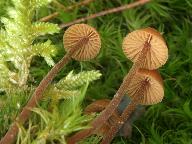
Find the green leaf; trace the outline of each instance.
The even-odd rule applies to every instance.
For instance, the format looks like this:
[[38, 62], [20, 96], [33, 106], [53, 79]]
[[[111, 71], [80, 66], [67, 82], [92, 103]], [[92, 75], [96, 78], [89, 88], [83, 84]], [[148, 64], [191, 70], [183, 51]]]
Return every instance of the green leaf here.
[[98, 71], [91, 70], [93, 71], [88, 71], [82, 72], [78, 74], [74, 75], [72, 70], [65, 78], [64, 78], [59, 81], [55, 86], [59, 88], [62, 88], [68, 90], [72, 90], [76, 89], [81, 86], [92, 81], [99, 79], [101, 77], [101, 73]]
[[5, 89], [7, 86], [8, 88], [9, 76], [9, 69], [8, 69], [3, 61], [3, 60], [0, 55], [0, 90]]
[[58, 26], [58, 25], [50, 23], [39, 22], [35, 22], [32, 26], [32, 33], [33, 31], [32, 35], [36, 36], [34, 37], [41, 36], [47, 34], [51, 34], [58, 33], [60, 29]]
[[94, 135], [92, 136], [91, 136], [79, 142], [79, 144], [99, 144], [101, 141], [103, 137], [102, 136]]
[[0, 54], [1, 52], [1, 51], [3, 48], [4, 50], [7, 45], [5, 41], [6, 37], [6, 33], [5, 30], [1, 29], [0, 32]]
[[38, 114], [39, 116], [40, 114], [40, 116], [46, 124], [48, 123], [51, 117], [51, 113], [50, 113], [47, 111], [41, 108], [34, 108], [30, 111], [32, 111]]
[[54, 101], [57, 101], [63, 99], [70, 99], [75, 96], [78, 96], [80, 94], [79, 91], [80, 90], [69, 90], [59, 89], [53, 85], [51, 85], [45, 92], [44, 94], [45, 98], [50, 98]]
[[54, 62], [51, 56], [54, 56], [56, 53], [56, 47], [53, 45], [52, 45], [50, 40], [46, 41], [48, 42], [42, 43], [38, 43], [33, 45], [31, 49], [33, 50], [31, 51], [33, 55], [38, 55], [44, 57], [44, 58], [49, 66], [53, 66], [54, 64]]
[[40, 7], [48, 5], [52, 0], [30, 0], [32, 4], [32, 6], [34, 6], [36, 8], [40, 8]]
[[183, 109], [186, 115], [192, 120], [192, 109], [190, 107], [190, 101], [186, 101], [183, 106]]

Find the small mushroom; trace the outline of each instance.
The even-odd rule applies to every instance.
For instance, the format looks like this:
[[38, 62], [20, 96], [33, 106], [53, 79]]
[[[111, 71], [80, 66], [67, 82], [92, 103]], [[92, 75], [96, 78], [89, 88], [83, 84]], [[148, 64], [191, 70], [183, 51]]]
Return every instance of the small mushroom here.
[[85, 114], [90, 114], [94, 112], [100, 112], [105, 109], [105, 108], [110, 102], [110, 100], [108, 99], [101, 99], [103, 100], [98, 100], [92, 103], [85, 108], [84, 113]]
[[[84, 24], [75, 24], [67, 29], [64, 35], [63, 39], [64, 43], [64, 47], [66, 50], [67, 51], [71, 50], [73, 48], [78, 46], [78, 50], [77, 50], [72, 54], [72, 58], [73, 58], [76, 60], [89, 60], [95, 57], [99, 52], [101, 46], [101, 42], [100, 37], [96, 30], [92, 27], [88, 25]], [[83, 40], [84, 38], [84, 42]]]
[[146, 42], [146, 39], [148, 39], [150, 35], [151, 38], [150, 43], [150, 47], [146, 53], [145, 57], [142, 62], [142, 68], [149, 69], [156, 69], [165, 64], [167, 60], [168, 56], [168, 50], [165, 42], [161, 34], [156, 30], [152, 28], [146, 28], [138, 30], [137, 30], [130, 33], [124, 38], [123, 45], [123, 50], [128, 59], [129, 59], [135, 63], [137, 61], [140, 54]]
[[143, 93], [143, 98], [138, 101], [139, 104], [146, 105], [150, 105], [158, 103], [163, 99], [164, 93], [163, 85], [163, 81], [159, 73], [155, 70], [139, 69], [136, 76], [134, 78], [128, 87], [128, 95], [134, 100], [137, 95], [137, 90], [138, 92], [140, 88], [141, 89], [143, 81], [146, 81], [147, 79], [147, 82], [143, 90], [144, 94]]
[[122, 126], [127, 120], [135, 109], [138, 104], [149, 105], [160, 103], [163, 98], [164, 94], [163, 83], [163, 81], [159, 73], [155, 70], [153, 70], [139, 69], [136, 74], [132, 82], [128, 87], [128, 94], [132, 99], [131, 103], [127, 106], [123, 112], [120, 117], [120, 121], [118, 122], [113, 126], [111, 128], [107, 135], [104, 137], [102, 142], [100, 143], [103, 144], [109, 144], [115, 136], [116, 134]]

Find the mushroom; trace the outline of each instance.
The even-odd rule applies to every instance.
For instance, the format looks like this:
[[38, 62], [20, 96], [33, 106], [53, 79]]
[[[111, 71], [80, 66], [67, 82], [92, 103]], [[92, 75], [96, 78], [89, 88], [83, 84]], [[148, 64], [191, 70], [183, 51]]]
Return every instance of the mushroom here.
[[71, 27], [66, 30], [63, 38], [64, 44], [64, 46], [67, 52], [71, 50], [74, 47], [78, 45], [81, 45], [81, 48], [73, 53], [71, 57], [78, 61], [85, 60], [89, 60], [94, 58], [99, 52], [101, 45], [101, 43], [99, 35], [95, 29], [88, 25], [84, 24], [77, 24]]
[[147, 81], [145, 86], [144, 91], [143, 98], [138, 101], [139, 104], [146, 105], [150, 105], [160, 103], [163, 98], [164, 94], [163, 85], [163, 81], [159, 73], [155, 70], [140, 69], [137, 71], [137, 75], [133, 78], [135, 79], [130, 84], [127, 89], [128, 90], [127, 92], [130, 97], [130, 98], [135, 99], [137, 96], [137, 91], [142, 87], [143, 81]]
[[[142, 68], [153, 70], [151, 69], [157, 69], [166, 63], [168, 56], [168, 50], [165, 42], [163, 38], [159, 32], [152, 28], [145, 28], [143, 29], [134, 31], [130, 33], [124, 38], [123, 45], [123, 50], [128, 59], [129, 59], [135, 63], [140, 55], [140, 54], [143, 49], [143, 45], [146, 44], [150, 44], [150, 48], [146, 52], [144, 61], [142, 61]], [[146, 39], [147, 39], [151, 42], [150, 43], [146, 43]]]
[[114, 97], [110, 103], [106, 108], [91, 124], [92, 128], [84, 130], [81, 131], [72, 136], [69, 140], [69, 144], [73, 144], [78, 142], [74, 140], [79, 140], [87, 137], [94, 133], [98, 129], [101, 127], [102, 123], [106, 122], [107, 120], [112, 114], [119, 104], [123, 97], [126, 93], [129, 85], [134, 77], [136, 73], [139, 68], [154, 69], [155, 69], [163, 65], [166, 61], [168, 57], [168, 52], [166, 44], [163, 38], [159, 32], [152, 28], [144, 28], [146, 29], [142, 29], [134, 31], [130, 33], [124, 38], [123, 45], [123, 49], [125, 53], [126, 56], [131, 59], [134, 63], [131, 69], [124, 79], [123, 82], [114, 96]]
[[49, 84], [60, 70], [73, 58], [76, 60], [88, 60], [95, 57], [98, 53], [100, 49], [101, 45], [101, 42], [100, 37], [96, 30], [90, 26], [85, 24], [77, 24], [72, 26], [67, 29], [65, 34], [64, 35], [64, 42], [65, 48], [67, 51], [66, 55], [56, 64], [55, 65], [44, 78], [36, 89], [31, 98], [18, 116], [17, 119], [12, 125], [6, 134], [1, 140], [0, 143], [4, 143], [8, 144], [13, 143], [18, 132], [18, 128], [17, 123], [24, 124], [25, 122], [29, 117], [31, 112], [30, 109], [35, 107], [40, 100], [42, 99], [42, 95], [45, 90]]
[[99, 100], [95, 101], [86, 107], [84, 111], [84, 114], [90, 114], [94, 112], [100, 112], [105, 109], [105, 108], [110, 102], [110, 100], [108, 99], [101, 99], [103, 100]]
[[156, 104], [162, 101], [164, 95], [163, 82], [163, 81], [159, 73], [155, 70], [139, 69], [135, 75], [134, 79], [133, 79], [131, 84], [128, 86], [127, 90], [128, 95], [132, 100], [131, 102], [126, 108], [123, 112], [120, 117], [120, 121], [115, 124], [111, 128], [107, 135], [103, 138], [103, 140], [101, 144], [109, 144], [112, 140], [116, 134], [122, 126], [127, 120], [135, 109], [138, 104], [147, 105], [151, 105]]

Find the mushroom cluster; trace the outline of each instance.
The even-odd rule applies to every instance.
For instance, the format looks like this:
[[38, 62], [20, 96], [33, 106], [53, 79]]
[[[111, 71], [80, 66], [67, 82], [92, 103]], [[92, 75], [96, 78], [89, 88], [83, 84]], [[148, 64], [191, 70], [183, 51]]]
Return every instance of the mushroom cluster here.
[[147, 28], [143, 29], [137, 30], [130, 33], [124, 38], [123, 45], [123, 50], [128, 59], [130, 59], [133, 63], [133, 65], [129, 72], [125, 77], [122, 83], [111, 101], [102, 113], [91, 122], [91, 128], [86, 130], [81, 131], [69, 138], [69, 144], [74, 144], [80, 140], [93, 134], [97, 132], [102, 126], [111, 116], [115, 111], [120, 103], [125, 94], [128, 94], [132, 100], [130, 103], [121, 114], [118, 121], [112, 126], [108, 132], [103, 139], [102, 144], [106, 144], [110, 143], [116, 134], [135, 109], [138, 104], [149, 105], [159, 103], [163, 99], [164, 93], [163, 85], [163, 81], [160, 75], [156, 69], [157, 69], [166, 63], [168, 56], [168, 50], [165, 42], [161, 34], [156, 30], [152, 28]]
[[157, 104], [163, 100], [164, 94], [163, 81], [160, 75], [156, 69], [160, 67], [166, 63], [168, 56], [168, 50], [165, 42], [163, 38], [159, 32], [152, 28], [144, 28], [146, 29], [137, 30], [132, 32], [125, 37], [123, 43], [123, 50], [126, 56], [134, 63], [130, 71], [127, 76], [127, 77], [124, 81], [130, 82], [125, 84], [126, 92], [132, 100], [130, 104], [125, 108], [120, 117], [120, 121], [113, 126], [111, 128], [108, 133], [103, 139], [102, 144], [109, 144], [112, 140], [116, 134], [135, 109], [138, 104], [147, 105]]

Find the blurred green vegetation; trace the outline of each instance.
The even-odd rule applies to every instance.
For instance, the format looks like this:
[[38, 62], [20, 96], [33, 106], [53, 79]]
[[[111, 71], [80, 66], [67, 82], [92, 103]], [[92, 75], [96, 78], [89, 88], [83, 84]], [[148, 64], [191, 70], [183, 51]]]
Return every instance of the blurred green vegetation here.
[[[68, 64], [57, 77], [54, 81], [57, 81], [64, 76], [70, 71], [73, 70], [76, 72], [84, 70], [91, 70], [95, 69], [100, 71], [102, 75], [101, 79], [96, 82], [89, 87], [85, 99], [86, 103], [84, 105], [94, 99], [112, 98], [121, 83], [123, 78], [130, 68], [132, 64], [125, 56], [122, 51], [122, 41], [126, 34], [136, 29], [147, 27], [153, 27], [159, 30], [163, 35], [166, 40], [169, 50], [169, 58], [167, 63], [159, 70], [164, 80], [165, 93], [165, 97], [162, 103], [148, 107], [144, 115], [134, 123], [133, 134], [131, 139], [125, 139], [121, 137], [114, 138], [113, 144], [136, 144], [140, 143], [145, 144], [161, 144], [165, 143], [172, 144], [192, 144], [192, 61], [192, 0], [152, 0], [151, 2], [146, 4], [120, 13], [112, 14], [86, 21], [90, 25], [96, 28], [100, 33], [102, 40], [102, 48], [97, 58], [88, 62], [76, 62], [74, 61]], [[35, 21], [58, 10], [59, 16], [49, 22], [51, 22], [59, 24], [71, 21], [81, 17], [107, 9], [115, 7], [132, 2], [134, 0], [96, 0], [87, 6], [76, 8], [69, 12], [63, 12], [63, 10], [57, 7], [53, 1], [48, 7], [37, 10], [33, 21]], [[31, 84], [37, 85], [50, 68], [42, 58], [38, 57], [32, 60], [31, 75]], [[58, 52], [56, 57], [54, 57], [55, 62], [59, 61], [64, 54], [65, 53], [63, 47], [62, 38], [65, 28], [60, 33], [53, 36], [48, 36], [58, 48]], [[7, 0], [1, 0], [0, 5], [0, 16], [6, 16], [6, 7], [8, 7], [12, 4]], [[59, 2], [67, 7], [78, 1], [72, 0], [60, 0]]]

